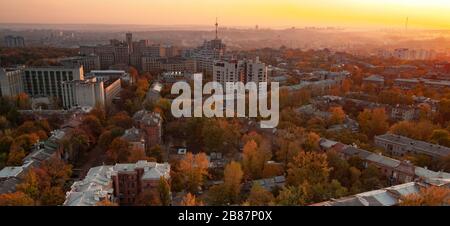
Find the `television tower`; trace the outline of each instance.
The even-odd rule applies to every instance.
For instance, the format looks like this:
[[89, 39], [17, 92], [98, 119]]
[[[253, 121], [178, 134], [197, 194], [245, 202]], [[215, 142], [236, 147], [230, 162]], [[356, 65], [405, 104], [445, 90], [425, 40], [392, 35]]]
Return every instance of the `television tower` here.
[[218, 37], [218, 27], [219, 23], [218, 25], [218, 20], [216, 16], [215, 30], [215, 38], [217, 41]]
[[405, 31], [409, 30], [408, 29], [409, 17], [406, 18], [405, 27]]

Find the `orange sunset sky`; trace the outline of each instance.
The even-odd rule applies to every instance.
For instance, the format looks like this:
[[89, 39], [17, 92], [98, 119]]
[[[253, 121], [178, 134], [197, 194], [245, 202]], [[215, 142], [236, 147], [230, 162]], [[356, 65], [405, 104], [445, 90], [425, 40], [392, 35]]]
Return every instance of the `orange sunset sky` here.
[[322, 26], [369, 27], [403, 27], [407, 17], [409, 17], [409, 28], [450, 29], [450, 0], [0, 0], [0, 23], [45, 23], [60, 24], [64, 23], [77, 24], [126, 24], [149, 25], [212, 25], [217, 15], [222, 26], [245, 26], [252, 27], [256, 25], [263, 27]]

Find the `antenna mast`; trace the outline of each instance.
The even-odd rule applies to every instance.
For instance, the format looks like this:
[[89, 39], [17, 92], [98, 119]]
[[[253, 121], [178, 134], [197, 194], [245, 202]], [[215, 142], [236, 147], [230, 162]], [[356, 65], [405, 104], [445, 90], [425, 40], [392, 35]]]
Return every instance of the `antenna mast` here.
[[406, 18], [405, 27], [405, 31], [409, 30], [408, 29], [409, 17]]
[[219, 23], [218, 25], [218, 20], [216, 16], [216, 21], [215, 26], [216, 30], [215, 31], [215, 37], [217, 41], [218, 38], [218, 27]]

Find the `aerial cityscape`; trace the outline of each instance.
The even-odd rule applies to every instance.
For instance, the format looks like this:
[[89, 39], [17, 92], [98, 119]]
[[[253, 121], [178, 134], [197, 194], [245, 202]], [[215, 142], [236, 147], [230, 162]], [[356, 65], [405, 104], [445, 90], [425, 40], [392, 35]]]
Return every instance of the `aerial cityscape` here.
[[144, 1], [28, 0], [6, 1], [0, 0], [0, 206], [340, 206], [450, 206], [450, 15], [450, 2], [442, 0], [383, 1], [325, 0], [234, 1], [166, 0]]

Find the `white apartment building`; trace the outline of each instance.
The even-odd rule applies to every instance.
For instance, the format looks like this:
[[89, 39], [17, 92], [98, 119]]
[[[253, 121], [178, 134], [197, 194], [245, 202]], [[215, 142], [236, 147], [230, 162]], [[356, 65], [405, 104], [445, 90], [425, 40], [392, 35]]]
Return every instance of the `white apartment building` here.
[[23, 86], [23, 82], [22, 77], [23, 67], [21, 68], [0, 68], [0, 92], [1, 96], [10, 96], [8, 97], [16, 96], [21, 93], [24, 92]]
[[248, 82], [255, 82], [261, 90], [260, 82], [268, 82], [267, 71], [267, 67], [264, 63], [260, 62], [258, 58], [254, 60], [242, 60], [220, 61], [216, 61], [213, 66], [213, 81], [220, 83], [224, 88], [227, 82], [242, 82], [245, 84]]
[[32, 67], [24, 69], [23, 77], [24, 91], [31, 97], [47, 97], [62, 98], [62, 93], [61, 84], [64, 82], [84, 79], [84, 74], [82, 66], [72, 67]]
[[92, 107], [99, 106], [103, 107], [107, 106], [111, 104], [113, 99], [120, 93], [121, 85], [120, 79], [103, 81], [94, 77], [86, 80], [69, 81], [62, 83], [62, 89], [63, 95], [62, 99], [63, 107], [69, 109], [75, 107]]

